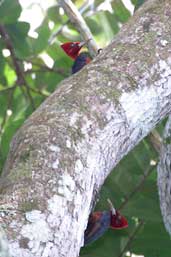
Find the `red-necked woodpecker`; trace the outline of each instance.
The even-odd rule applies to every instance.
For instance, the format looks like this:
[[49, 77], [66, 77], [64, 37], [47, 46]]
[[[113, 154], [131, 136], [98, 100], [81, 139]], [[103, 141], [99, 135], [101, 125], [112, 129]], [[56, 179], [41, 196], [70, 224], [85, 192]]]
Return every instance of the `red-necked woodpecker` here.
[[85, 231], [84, 238], [84, 245], [91, 243], [96, 240], [100, 237], [110, 228], [116, 230], [120, 230], [128, 227], [128, 223], [125, 217], [121, 215], [119, 211], [115, 209], [110, 200], [108, 199], [109, 204], [110, 206], [110, 210], [108, 211], [100, 211], [94, 212], [90, 214], [87, 227]]
[[69, 57], [71, 57], [74, 61], [74, 63], [72, 67], [72, 75], [80, 70], [87, 64], [91, 61], [91, 58], [88, 52], [82, 52], [80, 53], [81, 48], [88, 42], [68, 42], [63, 44], [62, 43], [61, 47]]

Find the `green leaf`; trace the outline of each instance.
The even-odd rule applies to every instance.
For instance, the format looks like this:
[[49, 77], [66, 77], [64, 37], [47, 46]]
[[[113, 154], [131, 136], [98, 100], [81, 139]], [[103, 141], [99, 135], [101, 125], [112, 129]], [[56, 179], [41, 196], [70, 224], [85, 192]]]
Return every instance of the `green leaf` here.
[[10, 124], [6, 128], [2, 136], [1, 142], [2, 156], [4, 160], [5, 160], [9, 150], [9, 145], [12, 138], [18, 128], [20, 127], [24, 120], [23, 119], [19, 119], [14, 121]]
[[128, 9], [126, 8], [121, 0], [116, 0], [112, 2], [112, 7], [118, 20], [118, 21], [122, 23], [127, 22], [128, 19], [131, 15]]
[[6, 114], [7, 107], [8, 103], [8, 93], [7, 92], [3, 93], [5, 92], [2, 93], [0, 89], [0, 101], [1, 105], [0, 112], [0, 124], [2, 124], [2, 121], [4, 117]]
[[[113, 38], [113, 37], [118, 30], [119, 29], [118, 24], [118, 23], [115, 16], [107, 11], [101, 11], [97, 13], [90, 18], [87, 19], [89, 25], [92, 32], [94, 32], [95, 35], [98, 40], [99, 41], [100, 41], [102, 45], [105, 45], [109, 43]], [[98, 25], [96, 26], [97, 30], [96, 31], [95, 26], [96, 22]], [[94, 21], [94, 23], [91, 22]]]
[[21, 13], [21, 7], [18, 0], [1, 0], [0, 3], [0, 23], [3, 24], [9, 24], [15, 22], [19, 17]]
[[31, 38], [29, 40], [32, 50], [33, 54], [36, 55], [40, 53], [45, 50], [48, 45], [48, 41], [50, 34], [50, 30], [49, 28], [47, 19], [44, 20], [44, 21], [38, 29], [36, 29], [36, 31], [38, 34], [38, 38], [35, 39]]
[[59, 24], [61, 27], [62, 25], [68, 18], [65, 14], [63, 15], [60, 14], [60, 7], [57, 5], [55, 5], [53, 6], [49, 8], [48, 7], [47, 14], [47, 18], [55, 23], [55, 25]]
[[[5, 63], [6, 61], [2, 53], [2, 49], [0, 49], [0, 89], [7, 85], [7, 81], [5, 76], [4, 73]], [[1, 48], [1, 44], [0, 46]], [[2, 87], [1, 86], [2, 84]]]
[[16, 78], [16, 74], [14, 70], [7, 64], [9, 63], [6, 63], [4, 71], [4, 75], [6, 79], [7, 83], [9, 86], [13, 85], [14, 81], [15, 83]]
[[0, 49], [0, 74], [3, 74], [4, 69], [5, 65], [5, 59], [3, 55], [2, 54], [2, 49]]
[[99, 14], [94, 15], [89, 17], [86, 17], [85, 20], [87, 24], [91, 31], [93, 31], [93, 35], [97, 35], [102, 32], [104, 28], [102, 27], [99, 21], [100, 17], [99, 19]]
[[14, 47], [16, 56], [19, 58], [24, 58], [30, 55], [31, 54], [30, 47], [27, 40], [27, 35], [30, 27], [29, 23], [25, 22], [17, 22], [13, 24], [11, 24], [6, 26], [6, 28], [10, 36], [12, 43]]
[[167, 234], [165, 230], [162, 222], [148, 222], [141, 231], [138, 236], [136, 236], [135, 240], [132, 241], [131, 246], [131, 251], [138, 255], [143, 255], [146, 257], [166, 257], [170, 256], [170, 251], [171, 241], [168, 234]]

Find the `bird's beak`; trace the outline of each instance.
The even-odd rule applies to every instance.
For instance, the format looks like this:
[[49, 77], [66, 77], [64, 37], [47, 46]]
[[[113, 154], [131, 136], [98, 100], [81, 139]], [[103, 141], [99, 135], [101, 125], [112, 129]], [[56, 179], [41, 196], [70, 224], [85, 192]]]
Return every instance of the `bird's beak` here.
[[109, 205], [112, 213], [112, 215], [116, 215], [116, 210], [113, 205], [110, 199], [107, 199]]

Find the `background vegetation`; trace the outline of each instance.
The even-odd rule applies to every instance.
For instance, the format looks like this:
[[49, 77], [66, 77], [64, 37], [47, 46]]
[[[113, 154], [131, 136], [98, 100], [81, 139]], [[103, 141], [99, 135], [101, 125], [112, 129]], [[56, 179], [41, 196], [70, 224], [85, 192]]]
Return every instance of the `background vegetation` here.
[[[56, 89], [60, 81], [69, 76], [72, 62], [60, 48], [60, 44], [67, 41], [73, 41], [80, 40], [80, 35], [70, 23], [67, 16], [62, 11], [57, 4], [49, 8], [45, 14], [42, 24], [36, 30], [36, 38], [29, 36], [30, 24], [19, 20], [22, 11], [22, 7], [17, 0], [3, 0], [0, 6], [0, 115], [0, 171], [2, 169], [9, 150], [10, 141], [15, 132], [23, 123], [27, 118], [41, 103], [49, 95]], [[107, 198], [111, 199], [117, 208], [121, 208], [122, 213], [126, 216], [129, 222], [129, 228], [122, 231], [114, 231], [110, 230], [101, 238], [89, 246], [82, 249], [80, 256], [89, 257], [117, 257], [132, 256], [132, 253], [149, 257], [169, 257], [171, 243], [169, 237], [164, 228], [160, 212], [156, 180], [156, 167], [158, 155], [152, 146], [148, 138], [146, 138], [116, 167], [117, 171], [112, 173], [108, 178], [102, 188], [98, 203], [95, 209], [102, 210], [108, 209]], [[122, 24], [126, 22], [131, 16], [130, 12], [125, 6], [121, 0], [106, 1], [102, 0], [96, 0], [91, 4], [85, 4], [91, 1], [77, 0], [73, 1], [82, 13], [96, 40], [100, 48], [108, 44], [119, 30]], [[47, 65], [45, 58], [42, 58], [42, 53], [47, 55], [51, 58], [52, 66]], [[132, 0], [132, 4], [138, 8], [144, 1]], [[109, 10], [104, 10], [103, 2], [108, 3]], [[163, 123], [157, 129], [162, 135]]]

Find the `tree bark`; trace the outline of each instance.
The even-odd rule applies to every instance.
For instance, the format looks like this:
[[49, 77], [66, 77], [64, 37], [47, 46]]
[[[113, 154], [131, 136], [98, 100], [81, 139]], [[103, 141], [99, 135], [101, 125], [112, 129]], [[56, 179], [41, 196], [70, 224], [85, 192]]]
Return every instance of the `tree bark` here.
[[163, 143], [161, 148], [160, 157], [160, 163], [159, 161], [157, 172], [158, 170], [158, 184], [160, 203], [161, 213], [162, 213], [164, 224], [166, 229], [171, 236], [171, 117], [170, 115], [166, 125], [163, 137]]
[[35, 111], [16, 134], [12, 141], [9, 154], [3, 172], [0, 184], [1, 188], [1, 201], [0, 224], [3, 224], [9, 243], [10, 252], [13, 257], [55, 257], [78, 257], [80, 248], [83, 244], [84, 232], [93, 201], [94, 192], [98, 191], [109, 173], [123, 157], [165, 117], [171, 112], [171, 21], [170, 0], [161, 1], [157, 0], [149, 0], [122, 29], [110, 45], [102, 51], [102, 53], [78, 73], [63, 81], [52, 95]]

